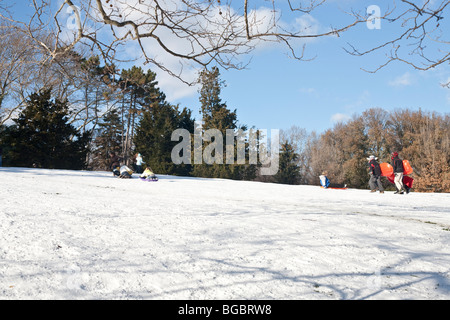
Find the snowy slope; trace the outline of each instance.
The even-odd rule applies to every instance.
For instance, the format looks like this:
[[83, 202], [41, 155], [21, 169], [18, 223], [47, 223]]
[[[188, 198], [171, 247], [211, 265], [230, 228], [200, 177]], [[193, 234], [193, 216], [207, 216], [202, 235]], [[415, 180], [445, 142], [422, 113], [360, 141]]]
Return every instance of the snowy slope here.
[[450, 299], [450, 194], [412, 194], [406, 195], [372, 194], [365, 190], [325, 190], [312, 186], [290, 186], [252, 182], [160, 176], [160, 182], [143, 182], [136, 178], [128, 180], [117, 179], [107, 172], [99, 172], [14, 168], [0, 168], [0, 299]]

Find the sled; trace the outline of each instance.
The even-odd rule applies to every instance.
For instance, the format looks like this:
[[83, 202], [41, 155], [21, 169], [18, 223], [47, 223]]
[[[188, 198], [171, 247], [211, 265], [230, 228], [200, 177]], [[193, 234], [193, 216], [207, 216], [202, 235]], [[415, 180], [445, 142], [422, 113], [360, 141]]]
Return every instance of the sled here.
[[389, 177], [394, 174], [394, 170], [391, 164], [387, 163], [381, 163], [380, 166], [381, 172], [381, 176]]
[[158, 178], [156, 177], [152, 178], [146, 177], [147, 178], [140, 177], [141, 182], [142, 181], [153, 182], [157, 182], [158, 180]]
[[412, 173], [413, 171], [413, 169], [408, 160], [403, 160], [404, 174], [404, 175], [408, 175]]
[[322, 186], [320, 186], [321, 188], [326, 189], [331, 189], [342, 190], [346, 190], [349, 188], [345, 187], [329, 187], [325, 188]]
[[[409, 188], [412, 188], [414, 179], [408, 176], [403, 176], [403, 181], [402, 179], [403, 184]], [[390, 182], [393, 183], [394, 183], [395, 176], [393, 173], [392, 175], [387, 177]]]

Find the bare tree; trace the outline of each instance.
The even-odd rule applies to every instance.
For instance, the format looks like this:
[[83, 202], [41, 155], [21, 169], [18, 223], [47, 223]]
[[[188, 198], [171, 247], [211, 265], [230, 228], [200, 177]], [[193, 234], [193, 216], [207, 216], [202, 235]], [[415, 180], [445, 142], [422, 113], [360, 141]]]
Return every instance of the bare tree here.
[[[358, 49], [351, 43], [349, 53], [356, 55], [365, 55], [382, 50], [386, 50], [387, 59], [382, 65], [375, 67], [375, 71], [394, 61], [402, 61], [419, 70], [427, 70], [449, 61], [450, 53], [448, 49], [449, 41], [443, 20], [449, 9], [450, 0], [424, 0], [419, 4], [406, 0], [393, 0], [383, 3], [389, 9], [374, 16], [365, 8], [346, 8], [340, 12], [339, 25], [318, 29], [306, 24], [286, 24], [282, 18], [288, 14], [294, 20], [308, 14], [315, 14], [319, 7], [337, 5], [329, 0], [265, 1], [270, 5], [262, 10], [255, 7], [258, 3], [247, 0], [236, 1], [226, 0], [67, 0], [61, 1], [59, 7], [54, 7], [45, 0], [29, 0], [34, 12], [27, 21], [18, 19], [12, 12], [13, 8], [0, 8], [0, 17], [9, 22], [15, 30], [28, 36], [43, 53], [42, 63], [68, 53], [77, 46], [84, 45], [97, 50], [108, 63], [119, 57], [118, 52], [125, 45], [136, 45], [146, 63], [150, 63], [183, 80], [183, 72], [187, 66], [203, 67], [212, 64], [227, 68], [243, 68], [246, 64], [240, 57], [250, 52], [261, 42], [271, 42], [284, 43], [294, 59], [304, 60], [304, 44], [296, 41], [329, 36], [338, 36], [362, 23], [368, 23], [375, 18], [394, 28], [394, 33], [389, 32], [389, 38], [384, 42], [364, 50]], [[167, 64], [165, 60], [167, 56], [178, 59], [180, 65]], [[323, 25], [330, 22], [321, 21]]]
[[[183, 80], [183, 70], [188, 66], [204, 67], [213, 64], [226, 69], [232, 68], [241, 69], [247, 64], [240, 57], [250, 52], [261, 42], [275, 42], [285, 44], [292, 57], [300, 60], [304, 59], [304, 44], [297, 43], [295, 39], [307, 39], [330, 36], [337, 36], [361, 23], [365, 23], [368, 17], [366, 13], [345, 12], [346, 22], [338, 26], [330, 26], [320, 31], [307, 24], [302, 24], [287, 26], [282, 20], [282, 12], [286, 10], [295, 17], [311, 13], [319, 7], [325, 5], [327, 1], [321, 0], [295, 1], [267, 1], [271, 5], [263, 10], [252, 7], [256, 5], [252, 1], [244, 0], [240, 2], [228, 0], [93, 0], [86, 1], [64, 0], [57, 9], [45, 0], [30, 0], [33, 12], [28, 21], [21, 20], [8, 10], [1, 10], [1, 17], [9, 22], [15, 30], [28, 36], [40, 50], [45, 53], [42, 62], [47, 62], [67, 53], [80, 45], [85, 45], [100, 52], [104, 60], [110, 62], [119, 57], [118, 52], [125, 45], [136, 45], [146, 63], [150, 63]], [[163, 58], [168, 56], [178, 59], [180, 64], [176, 67], [166, 64]]]
[[77, 59], [72, 51], [43, 63], [44, 54], [39, 48], [34, 45], [34, 41], [26, 35], [22, 33], [15, 32], [15, 28], [7, 24], [0, 25], [0, 77], [1, 81], [0, 88], [0, 124], [5, 123], [19, 111], [23, 106], [30, 93], [35, 92], [43, 88], [53, 88], [53, 92], [54, 96], [62, 100], [66, 99], [72, 94], [75, 89], [73, 85], [73, 80], [76, 72], [75, 63]]
[[33, 55], [33, 49], [29, 46], [30, 40], [24, 37], [19, 34], [15, 34], [7, 25], [1, 25], [0, 28], [0, 112], [0, 125], [10, 119], [11, 115], [21, 106], [25, 99], [22, 93], [24, 88], [28, 86], [31, 82], [32, 74], [32, 64], [30, 59]]
[[[389, 32], [389, 38], [384, 41], [365, 50], [361, 50], [350, 44], [349, 53], [359, 56], [367, 55], [375, 52], [382, 51], [386, 54], [386, 58], [384, 62], [371, 70], [365, 70], [371, 72], [375, 72], [393, 62], [400, 62], [408, 64], [415, 69], [425, 71], [450, 62], [450, 40], [448, 29], [450, 26], [444, 19], [450, 12], [450, 0], [433, 0], [415, 1], [401, 0], [399, 1], [392, 1], [392, 8], [389, 13], [380, 17], [386, 27], [392, 27], [393, 32]], [[449, 86], [447, 82], [444, 86]]]
[[[45, 0], [29, 0], [27, 6], [31, 6], [30, 15], [19, 14], [18, 8], [13, 5], [6, 6], [4, 1], [0, 0], [0, 18], [2, 22], [2, 32], [21, 39], [27, 45], [16, 48], [20, 54], [16, 55], [0, 47], [2, 84], [0, 98], [15, 91], [16, 105], [7, 109], [0, 110], [1, 121], [6, 121], [26, 97], [31, 87], [24, 84], [54, 86], [58, 92], [58, 97], [71, 96], [69, 90], [76, 90], [73, 80], [77, 69], [73, 67], [73, 52], [89, 52], [88, 56], [100, 55], [105, 66], [137, 58], [163, 70], [189, 84], [194, 84], [198, 78], [189, 79], [186, 74], [191, 67], [202, 68], [213, 64], [224, 69], [244, 69], [248, 61], [244, 57], [258, 47], [277, 42], [285, 46], [291, 57], [300, 60], [308, 60], [305, 54], [305, 44], [308, 40], [323, 37], [342, 37], [357, 26], [370, 23], [375, 18], [383, 23], [382, 28], [390, 28], [386, 40], [363, 50], [350, 43], [348, 53], [360, 56], [381, 52], [386, 53], [386, 60], [369, 72], [374, 72], [395, 61], [400, 61], [420, 70], [427, 70], [449, 62], [450, 58], [448, 32], [448, 23], [444, 18], [450, 9], [450, 0], [424, 0], [419, 3], [405, 0], [390, 0], [382, 3], [387, 10], [373, 14], [364, 6], [354, 3], [351, 9], [330, 0], [268, 0], [259, 8], [260, 2], [244, 0], [62, 0], [55, 3]], [[321, 7], [336, 8], [343, 6], [342, 10], [336, 12], [336, 21], [320, 21], [311, 17], [320, 18]], [[20, 82], [15, 78], [17, 74], [23, 75]], [[18, 41], [5, 40], [15, 45]], [[14, 83], [15, 90], [9, 90]], [[449, 87], [449, 82], [441, 85]]]

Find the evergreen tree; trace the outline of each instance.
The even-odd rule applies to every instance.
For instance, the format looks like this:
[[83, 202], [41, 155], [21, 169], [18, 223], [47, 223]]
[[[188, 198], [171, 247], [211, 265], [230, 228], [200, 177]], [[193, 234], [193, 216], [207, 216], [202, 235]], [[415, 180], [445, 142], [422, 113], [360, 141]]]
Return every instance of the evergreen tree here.
[[97, 136], [94, 140], [94, 147], [92, 164], [94, 169], [109, 170], [109, 164], [111, 151], [120, 155], [122, 139], [122, 132], [123, 128], [121, 120], [117, 110], [113, 109], [103, 117], [102, 122], [98, 124], [99, 127]]
[[14, 121], [15, 124], [8, 130], [4, 139], [4, 143], [9, 146], [8, 153], [6, 157], [9, 166], [18, 166], [63, 169], [81, 169], [85, 167], [85, 162], [87, 151], [88, 151], [86, 146], [90, 138], [90, 132], [86, 131], [84, 134], [80, 134], [72, 125], [68, 123], [68, 106], [67, 101], [51, 100], [51, 89], [46, 89], [30, 95], [25, 108]]
[[177, 165], [172, 162], [171, 156], [172, 150], [178, 141], [171, 141], [172, 132], [177, 129], [185, 129], [192, 133], [194, 124], [191, 118], [191, 111], [185, 108], [180, 112], [178, 108], [166, 103], [154, 103], [148, 108], [144, 108], [143, 117], [138, 126], [134, 140], [135, 144], [136, 150], [142, 154], [147, 165], [160, 174], [189, 175], [192, 166], [185, 164], [181, 164]]
[[[227, 106], [220, 98], [221, 90], [225, 83], [220, 78], [220, 73], [218, 67], [214, 67], [210, 70], [203, 70], [200, 75], [199, 80], [201, 87], [199, 100], [201, 104], [202, 123], [202, 136], [205, 137], [204, 133], [211, 129], [216, 129], [222, 135], [222, 139], [226, 138], [226, 130], [230, 129], [235, 131], [236, 134], [238, 130], [246, 131], [246, 126], [238, 127], [236, 110], [230, 111]], [[201, 152], [203, 155], [203, 163], [194, 165], [193, 176], [239, 179], [253, 179], [256, 175], [256, 166], [245, 164], [227, 164], [226, 157], [225, 145], [223, 141], [219, 142], [215, 140], [218, 137], [213, 137], [210, 142], [204, 140]], [[211, 164], [204, 160], [206, 156], [217, 161]], [[223, 150], [216, 150], [213, 146], [218, 146], [223, 145]], [[248, 155], [248, 144], [246, 140], [245, 154]], [[237, 142], [234, 148], [234, 156], [237, 152]], [[223, 155], [223, 160], [218, 158], [221, 151]], [[219, 151], [218, 156], [214, 151]], [[232, 160], [236, 160], [235, 155]]]
[[78, 67], [79, 71], [75, 80], [78, 89], [78, 94], [77, 98], [74, 102], [81, 108], [77, 113], [80, 121], [81, 121], [81, 129], [83, 133], [87, 128], [90, 123], [94, 128], [99, 120], [100, 109], [102, 105], [107, 99], [108, 95], [111, 91], [110, 86], [112, 82], [112, 73], [115, 69], [115, 65], [109, 65], [101, 66], [101, 64], [99, 56], [92, 56], [88, 58], [79, 58]]
[[297, 184], [300, 179], [300, 168], [298, 165], [299, 155], [294, 151], [294, 147], [290, 144], [288, 142], [284, 142], [280, 147], [279, 162], [279, 169], [277, 173], [274, 177], [275, 182], [283, 184]]
[[194, 122], [191, 116], [191, 111], [185, 108], [180, 111], [178, 106], [173, 106], [166, 102], [164, 93], [160, 91], [155, 80], [156, 75], [149, 71], [147, 74], [145, 92], [142, 92], [143, 96], [143, 102], [141, 112], [142, 117], [136, 128], [136, 132], [133, 139], [135, 151], [141, 153], [147, 165], [160, 174], [189, 175], [192, 166], [185, 164], [175, 165], [172, 161], [171, 156], [172, 150], [178, 141], [171, 141], [172, 132], [177, 129], [185, 129], [193, 133]]
[[220, 78], [220, 73], [218, 67], [213, 67], [211, 71], [205, 69], [201, 72], [199, 80], [201, 84], [200, 95], [201, 111], [203, 123], [203, 130], [212, 129], [217, 129], [221, 131], [224, 136], [225, 134], [225, 129], [237, 129], [237, 118], [236, 109], [232, 112], [228, 109], [226, 103], [222, 103], [220, 96], [222, 87], [224, 86], [224, 82]]
[[[115, 87], [113, 84], [113, 75], [116, 70], [114, 64], [108, 64], [101, 66], [100, 57], [96, 55], [86, 58], [78, 57], [77, 72], [74, 80], [77, 89], [75, 94], [71, 95], [77, 99], [71, 100], [72, 106], [76, 106], [76, 110], [74, 110], [76, 123], [80, 124], [79, 131], [84, 132], [89, 128], [94, 133], [98, 131], [97, 126], [101, 118], [102, 109], [110, 109], [106, 106], [113, 95]], [[90, 152], [87, 156], [87, 162], [89, 166], [98, 169], [98, 158], [93, 158], [97, 154]], [[95, 149], [94, 139], [91, 139], [89, 147], [91, 150]]]
[[134, 66], [127, 70], [122, 70], [119, 82], [119, 85], [122, 91], [122, 120], [124, 127], [122, 146], [123, 151], [122, 154], [126, 160], [131, 155], [134, 143], [133, 139], [135, 135], [135, 130], [137, 125], [142, 118], [143, 108], [153, 101], [156, 100], [164, 100], [165, 96], [160, 91], [156, 89], [156, 74], [150, 70], [145, 73], [141, 67]]
[[3, 166], [3, 162], [4, 162], [3, 158], [3, 154], [4, 154], [6, 150], [5, 149], [3, 141], [4, 139], [6, 128], [4, 125], [0, 124], [0, 167]]

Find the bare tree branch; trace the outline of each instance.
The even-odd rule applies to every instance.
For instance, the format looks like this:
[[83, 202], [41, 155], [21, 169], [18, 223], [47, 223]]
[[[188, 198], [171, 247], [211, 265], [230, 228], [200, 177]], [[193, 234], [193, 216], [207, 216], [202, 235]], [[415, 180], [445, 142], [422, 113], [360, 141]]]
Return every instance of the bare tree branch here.
[[[365, 21], [364, 17], [354, 16], [352, 21], [342, 26], [319, 32], [301, 29], [286, 31], [280, 20], [282, 5], [293, 13], [308, 14], [318, 7], [325, 4], [326, 0], [299, 1], [295, 6], [293, 1], [286, 2], [271, 0], [272, 8], [269, 15], [259, 15], [258, 10], [251, 10], [249, 0], [243, 0], [241, 9], [229, 0], [143, 0], [139, 1], [117, 0], [92, 0], [86, 1], [64, 0], [59, 7], [54, 9], [45, 1], [32, 0], [34, 12], [29, 21], [21, 21], [5, 14], [0, 16], [8, 20], [18, 32], [26, 34], [45, 53], [43, 63], [54, 59], [71, 51], [78, 45], [94, 46], [102, 55], [103, 59], [110, 62], [118, 58], [117, 51], [124, 45], [136, 45], [145, 61], [158, 67], [183, 80], [181, 71], [165, 63], [163, 54], [179, 59], [183, 65], [202, 67], [215, 64], [227, 69], [233, 68], [238, 69], [244, 68], [246, 64], [242, 61], [241, 57], [251, 52], [261, 40], [285, 44], [294, 59], [302, 60], [304, 56], [305, 44], [296, 45], [292, 42], [296, 39], [308, 39], [338, 35]], [[77, 22], [69, 29], [64, 27], [67, 9], [71, 9], [71, 16]]]
[[353, 55], [362, 56], [374, 53], [378, 51], [387, 50], [386, 55], [386, 61], [372, 70], [363, 69], [369, 72], [376, 72], [393, 62], [401, 62], [410, 66], [415, 69], [425, 71], [446, 63], [450, 62], [450, 39], [445, 39], [444, 36], [448, 36], [448, 32], [445, 33], [440, 21], [449, 13], [450, 7], [450, 0], [433, 1], [427, 0], [422, 2], [421, 6], [410, 1], [404, 0], [400, 0], [401, 6], [394, 9], [387, 15], [381, 18], [388, 23], [393, 25], [398, 24], [398, 35], [391, 36], [389, 40], [363, 51], [358, 50], [354, 46], [349, 44], [350, 49], [346, 51]]
[[[340, 25], [323, 28], [327, 21], [320, 21], [322, 27], [310, 28], [291, 22], [315, 13], [319, 8], [336, 6], [335, 2], [324, 0], [309, 0], [267, 1], [269, 7], [251, 8], [254, 2], [247, 0], [234, 1], [224, 0], [63, 0], [56, 9], [44, 0], [30, 0], [34, 10], [28, 22], [18, 19], [5, 8], [0, 8], [0, 17], [9, 22], [15, 30], [28, 36], [41, 52], [43, 64], [62, 56], [80, 46], [84, 46], [99, 53], [105, 62], [111, 63], [123, 58], [123, 48], [135, 48], [132, 59], [140, 58], [187, 83], [192, 83], [184, 79], [183, 72], [191, 66], [201, 68], [211, 65], [217, 65], [226, 69], [242, 69], [247, 65], [243, 58], [262, 43], [279, 43], [285, 46], [291, 57], [298, 60], [305, 60], [305, 42], [312, 39], [339, 36], [367, 22], [371, 17], [364, 8], [348, 8], [340, 11]], [[379, 17], [384, 22], [396, 27], [396, 34], [385, 41], [364, 50], [357, 49], [354, 44], [349, 46], [348, 53], [359, 56], [387, 50], [387, 60], [371, 72], [377, 71], [394, 61], [400, 61], [420, 70], [427, 70], [449, 61], [448, 39], [444, 38], [447, 34], [440, 26], [449, 9], [449, 0], [425, 0], [419, 3], [406, 0], [389, 0], [392, 7]], [[69, 18], [75, 21], [69, 28], [67, 23]], [[282, 20], [288, 15], [291, 21]]]

